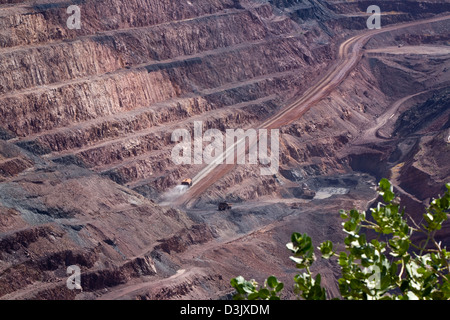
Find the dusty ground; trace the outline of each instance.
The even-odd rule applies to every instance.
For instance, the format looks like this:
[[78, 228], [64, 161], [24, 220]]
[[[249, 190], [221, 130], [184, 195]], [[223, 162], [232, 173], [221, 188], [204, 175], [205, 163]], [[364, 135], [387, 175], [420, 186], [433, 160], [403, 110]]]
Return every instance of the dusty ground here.
[[[138, 1], [125, 5], [120, 0], [88, 1], [84, 27], [78, 32], [65, 29], [65, 5], [46, 1], [0, 4], [0, 175], [0, 299], [208, 299], [229, 298], [232, 291], [228, 281], [237, 274], [260, 281], [273, 273], [288, 284], [296, 272], [285, 246], [292, 232], [308, 232], [316, 245], [325, 240], [342, 241], [339, 209], [366, 209], [376, 201], [375, 185], [381, 177], [389, 177], [414, 217], [420, 218], [423, 205], [440, 192], [450, 176], [449, 35], [448, 3], [440, 2], [388, 2], [382, 31], [369, 34], [365, 29], [365, 1], [318, 3], [304, 0], [300, 5], [293, 1], [199, 1], [194, 7], [164, 0]], [[187, 177], [196, 177], [204, 165], [176, 166], [171, 160], [171, 133], [177, 128], [191, 128], [197, 119], [217, 129], [265, 127], [281, 129], [280, 171], [277, 175], [262, 177], [257, 167], [249, 165], [220, 167], [203, 175], [190, 190], [177, 200], [163, 197]], [[321, 272], [332, 297], [339, 295], [334, 281], [339, 272], [334, 262], [318, 261], [313, 272]], [[83, 291], [66, 289], [66, 267], [75, 264], [81, 266]], [[233, 208], [222, 213], [216, 210], [218, 201], [232, 202]], [[448, 244], [447, 225], [439, 236]], [[285, 297], [293, 298], [289, 285]]]

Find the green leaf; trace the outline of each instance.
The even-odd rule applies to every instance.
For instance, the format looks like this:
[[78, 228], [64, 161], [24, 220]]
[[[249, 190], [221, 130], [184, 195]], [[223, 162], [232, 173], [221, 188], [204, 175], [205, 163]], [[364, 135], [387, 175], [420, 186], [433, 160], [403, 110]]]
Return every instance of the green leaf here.
[[391, 284], [391, 280], [389, 276], [382, 276], [381, 278], [380, 289], [383, 290], [383, 291], [388, 289]]
[[379, 183], [379, 186], [382, 191], [385, 192], [389, 190], [390, 190], [391, 186], [391, 185], [388, 179], [383, 178]]
[[278, 283], [278, 284], [275, 289], [275, 290], [277, 293], [282, 291], [284, 287], [284, 284], [282, 283]]
[[242, 285], [242, 289], [247, 293], [253, 293], [255, 289], [254, 286], [249, 283], [246, 283]]
[[257, 300], [260, 296], [258, 292], [254, 292], [256, 293], [252, 293], [248, 295], [247, 299], [250, 300]]
[[409, 280], [403, 280], [400, 287], [401, 291], [404, 292], [409, 289], [410, 284]]
[[390, 183], [387, 179], [382, 179], [379, 184], [379, 186], [381, 190], [380, 194], [383, 196], [383, 199], [385, 203], [389, 203], [395, 198], [395, 194], [392, 191], [393, 189]]
[[353, 231], [355, 230], [357, 226], [356, 223], [355, 223], [351, 220], [344, 223], [344, 229], [349, 232]]
[[353, 278], [350, 282], [350, 285], [351, 289], [356, 290], [358, 290], [362, 288], [362, 284], [360, 280], [354, 279]]
[[268, 284], [270, 288], [276, 288], [277, 284], [278, 286], [278, 281], [276, 277], [272, 276], [270, 276], [267, 280], [267, 284]]
[[428, 297], [426, 296], [430, 295], [431, 292], [433, 288], [430, 286], [428, 286], [422, 293], [422, 297]]
[[329, 259], [333, 254], [333, 243], [330, 241], [326, 241], [320, 245], [319, 250], [321, 251], [323, 259]]
[[268, 289], [264, 288], [259, 291], [259, 295], [261, 299], [266, 300], [270, 295], [270, 291]]
[[294, 245], [301, 242], [302, 236], [300, 233], [293, 233], [291, 237], [291, 241]]

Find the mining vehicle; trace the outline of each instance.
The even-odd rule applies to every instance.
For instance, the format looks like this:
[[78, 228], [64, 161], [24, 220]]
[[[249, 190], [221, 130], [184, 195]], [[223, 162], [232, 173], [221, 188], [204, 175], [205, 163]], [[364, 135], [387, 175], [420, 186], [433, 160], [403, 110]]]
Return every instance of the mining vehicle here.
[[192, 179], [187, 178], [189, 179], [184, 179], [181, 183], [181, 185], [185, 185], [191, 187], [192, 185]]
[[218, 209], [220, 211], [230, 210], [232, 208], [231, 204], [224, 202], [220, 203], [219, 202]]

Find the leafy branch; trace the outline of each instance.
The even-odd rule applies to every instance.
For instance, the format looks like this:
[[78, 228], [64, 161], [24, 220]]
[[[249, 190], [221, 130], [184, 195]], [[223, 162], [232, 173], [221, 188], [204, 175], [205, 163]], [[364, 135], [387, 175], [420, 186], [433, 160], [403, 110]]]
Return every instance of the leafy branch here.
[[[450, 207], [450, 184], [446, 185], [447, 190], [443, 197], [433, 199], [425, 211], [423, 224], [419, 225], [400, 208], [399, 200], [393, 192], [393, 188], [387, 179], [382, 179], [379, 184], [379, 193], [384, 201], [370, 210], [371, 221], [366, 216], [366, 212], [340, 210], [340, 216], [343, 220], [342, 226], [346, 236], [344, 240], [345, 250], [337, 253], [331, 240], [321, 243], [318, 248], [322, 259], [335, 260], [341, 270], [341, 277], [338, 282], [341, 299], [358, 300], [402, 300], [419, 299], [430, 300], [450, 299], [450, 254], [435, 238], [436, 232], [442, 229], [443, 223], [447, 220]], [[291, 260], [295, 262], [297, 268], [303, 271], [294, 277], [294, 292], [300, 299], [311, 300], [328, 300], [327, 290], [321, 286], [321, 275], [312, 276], [311, 267], [316, 260], [312, 239], [306, 234], [294, 233], [291, 237], [291, 242], [286, 245], [292, 254]], [[233, 278], [230, 283], [236, 290], [235, 299], [263, 300], [280, 299], [284, 285], [271, 275], [260, 290], [255, 280], [247, 281], [242, 277]], [[378, 236], [374, 239], [368, 240], [363, 230], [371, 228]], [[411, 241], [416, 233], [424, 235], [426, 240], [418, 244]]]

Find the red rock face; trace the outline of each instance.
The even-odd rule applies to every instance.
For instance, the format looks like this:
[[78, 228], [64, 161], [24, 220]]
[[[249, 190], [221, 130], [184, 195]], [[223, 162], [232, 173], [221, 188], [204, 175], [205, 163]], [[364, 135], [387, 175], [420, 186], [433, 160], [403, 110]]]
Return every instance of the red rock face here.
[[[240, 274], [260, 280], [275, 273], [288, 284], [295, 273], [283, 248], [292, 232], [308, 232], [316, 243], [325, 240], [341, 241], [338, 209], [367, 208], [374, 197], [373, 182], [382, 177], [390, 178], [415, 217], [420, 215], [423, 202], [438, 194], [449, 177], [449, 148], [448, 35], [450, 19], [440, 19], [421, 24], [421, 20], [447, 14], [450, 7], [445, 1], [419, 2], [390, 1], [383, 10], [383, 28], [407, 21], [412, 24], [372, 36], [354, 65], [336, 85], [324, 88], [324, 94], [306, 111], [280, 127], [280, 174], [261, 176], [256, 166], [235, 166], [209, 178], [215, 183], [194, 190], [187, 206], [160, 204], [165, 192], [201, 171], [200, 165], [175, 165], [171, 158], [173, 130], [183, 127], [193, 131], [193, 121], [203, 121], [205, 127], [219, 129], [258, 128], [319, 84], [329, 71], [344, 63], [338, 53], [342, 42], [366, 31], [364, 12], [369, 2], [298, 1], [204, 0], [183, 2], [167, 0], [135, 1], [91, 0], [81, 3], [81, 29], [68, 30], [65, 4], [53, 1], [22, 2], [0, 1], [0, 207], [0, 299], [140, 299], [219, 298], [231, 293], [229, 279]], [[320, 271], [332, 295], [338, 296], [335, 266], [319, 261], [315, 271]], [[67, 266], [80, 266], [82, 291], [67, 289]], [[233, 202], [232, 210], [217, 212], [217, 202]]]

